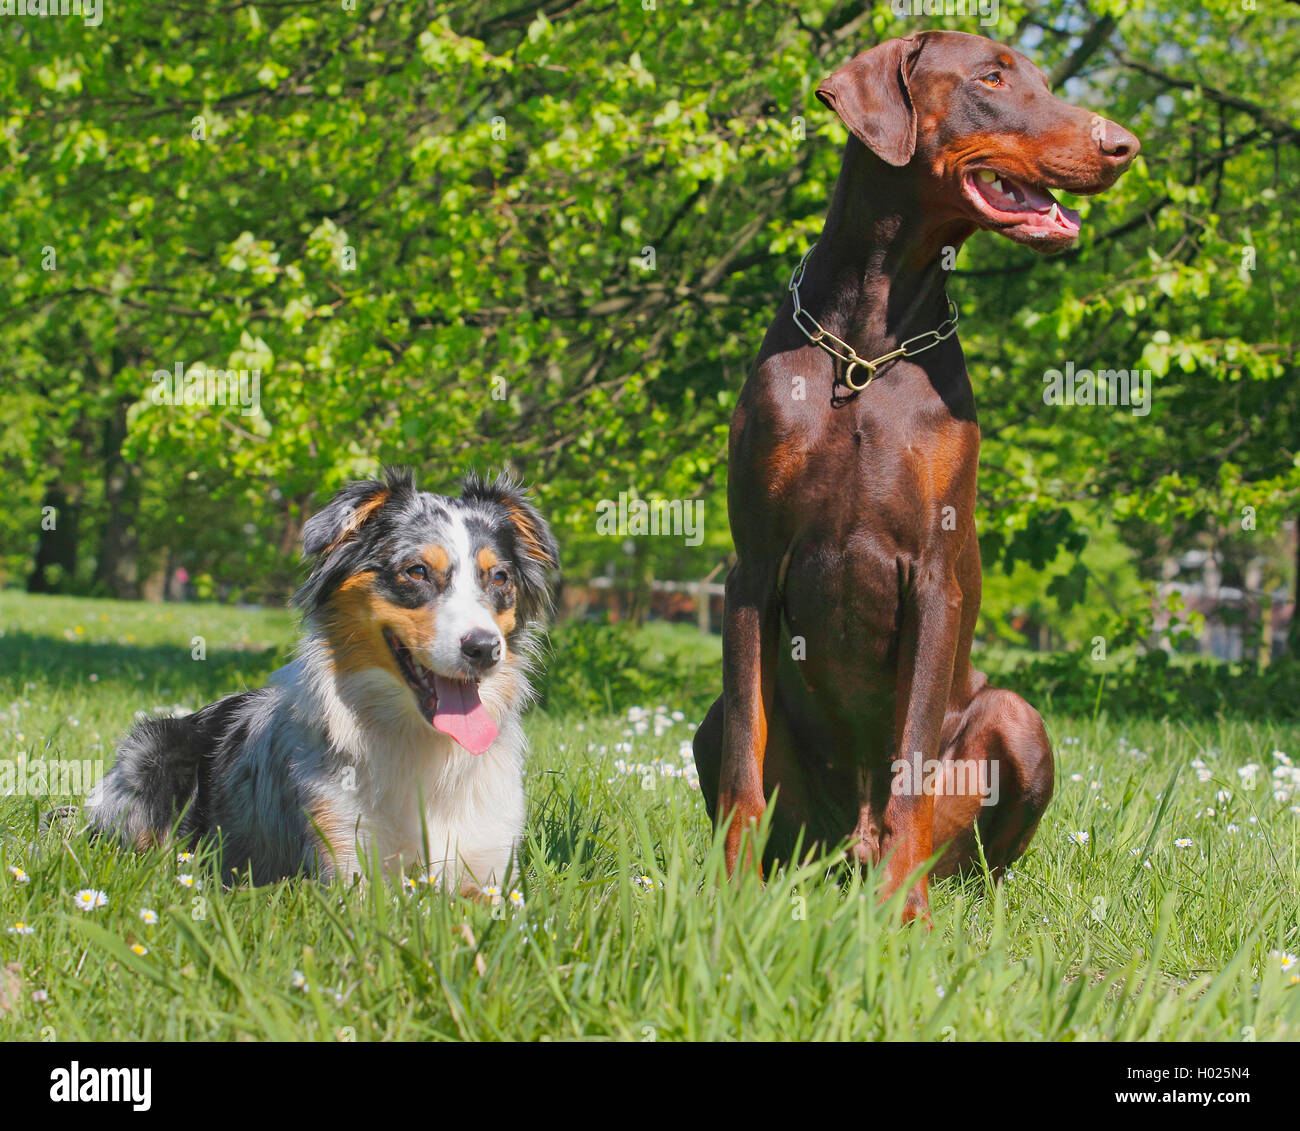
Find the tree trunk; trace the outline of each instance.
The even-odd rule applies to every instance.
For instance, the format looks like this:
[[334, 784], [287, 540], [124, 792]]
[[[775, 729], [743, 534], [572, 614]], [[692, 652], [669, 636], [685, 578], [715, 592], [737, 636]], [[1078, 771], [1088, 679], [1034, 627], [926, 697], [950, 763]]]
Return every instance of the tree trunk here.
[[75, 580], [78, 556], [78, 525], [81, 507], [81, 490], [79, 486], [65, 488], [62, 484], [55, 482], [48, 485], [43, 498], [38, 543], [32, 570], [25, 586], [29, 593], [52, 593], [70, 591]]
[[139, 598], [138, 537], [135, 526], [140, 500], [140, 465], [124, 460], [122, 446], [126, 436], [129, 401], [124, 399], [115, 405], [104, 423], [102, 455], [105, 513], [96, 566], [95, 584], [114, 598]]
[[1293, 658], [1300, 659], [1300, 516], [1295, 522], [1295, 577], [1293, 591], [1292, 612], [1288, 635], [1289, 641], [1289, 649]]

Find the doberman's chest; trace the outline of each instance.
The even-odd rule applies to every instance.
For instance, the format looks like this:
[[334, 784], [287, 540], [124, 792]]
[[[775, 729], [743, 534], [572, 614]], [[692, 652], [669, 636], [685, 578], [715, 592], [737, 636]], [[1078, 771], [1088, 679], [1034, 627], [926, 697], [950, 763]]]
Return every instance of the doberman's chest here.
[[927, 411], [867, 412], [847, 410], [815, 416], [786, 415], [777, 428], [760, 428], [761, 433], [778, 438], [750, 448], [748, 464], [733, 459], [733, 470], [742, 468], [746, 482], [763, 484], [762, 498], [771, 506], [777, 527], [789, 531], [813, 528], [847, 542], [860, 532], [880, 540], [893, 541], [901, 552], [917, 552], [933, 538], [935, 523], [950, 530], [966, 524], [974, 504], [979, 445], [978, 425], [926, 407]]
[[765, 549], [781, 558], [780, 589], [783, 620], [791, 637], [801, 639], [805, 658], [800, 668], [811, 687], [833, 684], [851, 698], [886, 688], [892, 679], [893, 650], [907, 594], [916, 587], [958, 574], [958, 559], [972, 536], [979, 435], [976, 424], [944, 413], [898, 411], [892, 417], [862, 413], [824, 420], [814, 427], [787, 427], [753, 473], [765, 484], [773, 522], [767, 529], [782, 532]]

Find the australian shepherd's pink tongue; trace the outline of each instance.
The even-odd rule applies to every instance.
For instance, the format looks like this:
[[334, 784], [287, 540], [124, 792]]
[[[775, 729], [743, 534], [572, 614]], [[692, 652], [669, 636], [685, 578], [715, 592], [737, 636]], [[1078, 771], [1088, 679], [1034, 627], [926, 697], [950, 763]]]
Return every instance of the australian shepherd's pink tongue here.
[[437, 703], [431, 722], [434, 728], [452, 737], [454, 741], [475, 755], [483, 754], [498, 736], [498, 728], [482, 703], [476, 685], [470, 682], [447, 679], [435, 674], [434, 681]]

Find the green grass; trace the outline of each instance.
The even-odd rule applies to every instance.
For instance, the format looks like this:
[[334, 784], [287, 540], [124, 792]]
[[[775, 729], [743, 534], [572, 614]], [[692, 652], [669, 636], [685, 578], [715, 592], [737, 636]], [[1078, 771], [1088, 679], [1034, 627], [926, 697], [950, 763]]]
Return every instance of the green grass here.
[[[695, 719], [654, 724], [649, 702], [646, 734], [626, 718], [531, 717], [530, 803], [521, 910], [484, 906], [373, 882], [360, 890], [298, 882], [226, 892], [204, 879], [203, 861], [179, 866], [172, 851], [135, 856], [36, 824], [49, 797], [0, 797], [0, 1039], [458, 1039], [462, 1038], [1074, 1040], [1293, 1039], [1300, 1034], [1300, 989], [1274, 952], [1299, 952], [1297, 873], [1300, 820], [1267, 782], [1277, 748], [1300, 761], [1300, 728], [1247, 719], [1185, 726], [1178, 721], [1047, 718], [1059, 756], [1058, 793], [1030, 850], [1007, 883], [933, 884], [934, 931], [896, 925], [896, 905], [876, 906], [871, 876], [828, 880], [824, 863], [737, 885], [721, 882], [720, 852], [690, 779], [619, 771], [614, 762], [683, 764], [678, 752]], [[137, 711], [190, 707], [266, 677], [293, 638], [287, 612], [0, 595], [0, 765], [18, 756], [111, 761], [113, 743]], [[107, 906], [86, 913], [73, 905], [79, 889], [106, 891]], [[1245, 788], [1237, 769], [1252, 761], [1264, 767], [1255, 790]], [[205, 637], [207, 660], [191, 660], [192, 637]], [[679, 636], [648, 635], [649, 655]], [[183, 870], [200, 878], [197, 892], [177, 882]], [[1192, 760], [1203, 760], [1211, 780], [1200, 781]], [[156, 925], [141, 922], [141, 908], [157, 911]], [[21, 920], [31, 935], [4, 931]]]

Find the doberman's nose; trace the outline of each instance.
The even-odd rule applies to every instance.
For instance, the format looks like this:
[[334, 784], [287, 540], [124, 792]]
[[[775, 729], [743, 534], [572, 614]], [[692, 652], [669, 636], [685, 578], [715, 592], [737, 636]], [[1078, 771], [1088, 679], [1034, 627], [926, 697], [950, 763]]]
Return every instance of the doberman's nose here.
[[462, 637], [460, 644], [462, 654], [472, 667], [480, 671], [484, 671], [496, 664], [501, 656], [501, 640], [498, 634], [484, 629], [474, 629]]
[[1100, 149], [1106, 160], [1119, 169], [1126, 168], [1140, 150], [1140, 143], [1134, 135], [1114, 122], [1103, 120], [1098, 125], [1097, 138]]

